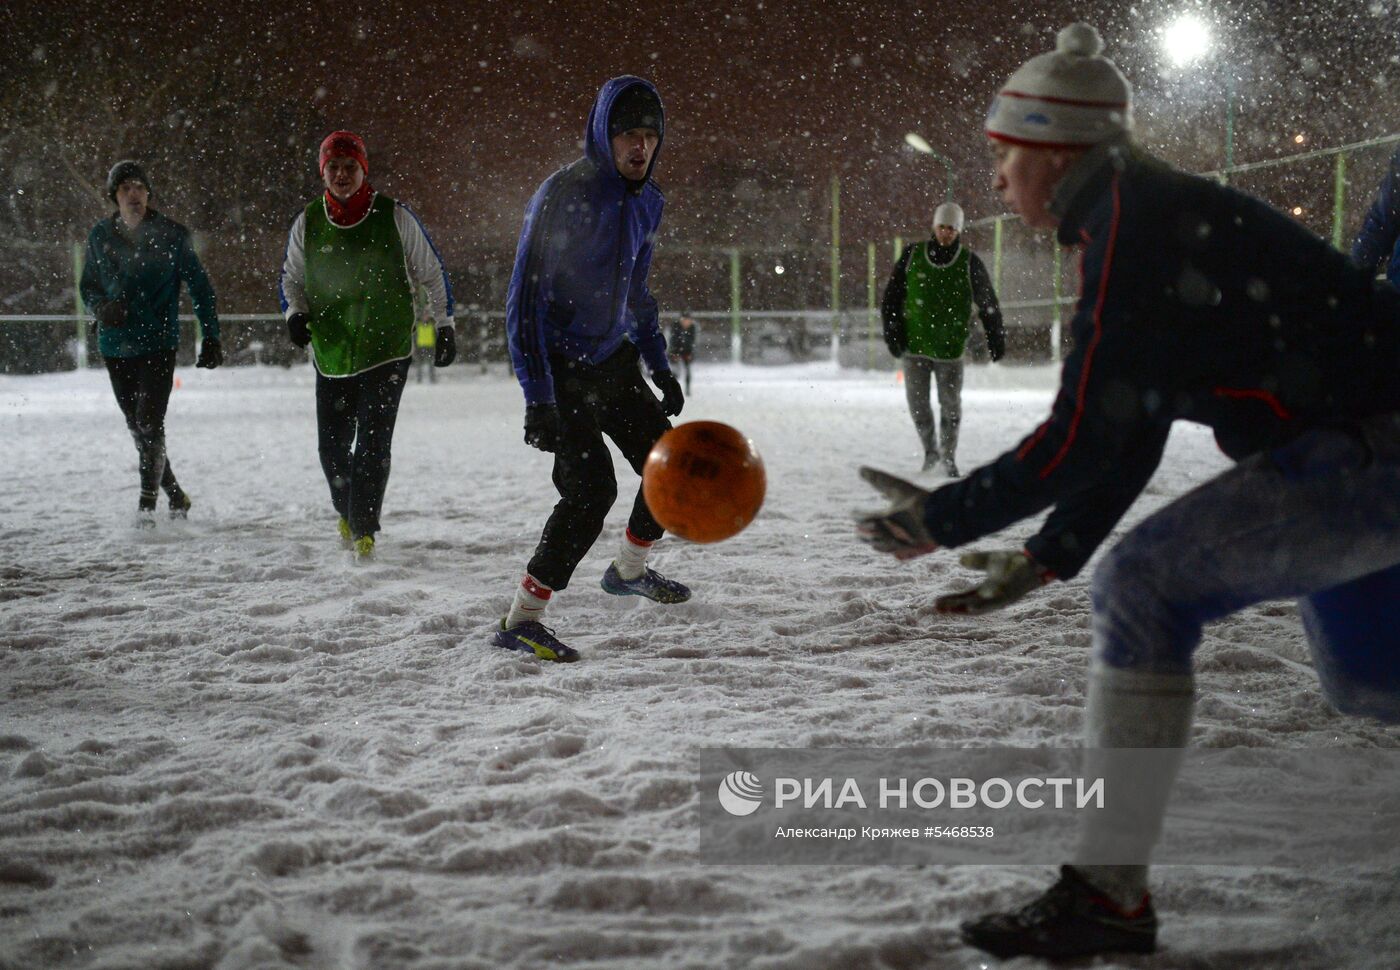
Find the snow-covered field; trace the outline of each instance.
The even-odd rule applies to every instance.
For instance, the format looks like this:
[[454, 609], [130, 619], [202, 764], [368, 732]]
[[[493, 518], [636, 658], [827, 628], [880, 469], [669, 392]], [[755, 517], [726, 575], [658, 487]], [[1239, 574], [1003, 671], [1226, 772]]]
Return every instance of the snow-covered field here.
[[[767, 463], [770, 493], [759, 519], [735, 540], [705, 548], [665, 539], [653, 560], [696, 591], [691, 603], [669, 608], [610, 597], [597, 588], [631, 503], [619, 500], [603, 538], [551, 609], [550, 623], [586, 655], [576, 666], [542, 665], [487, 647], [554, 499], [547, 457], [521, 444], [521, 395], [508, 375], [462, 367], [405, 393], [377, 559], [359, 566], [341, 549], [315, 450], [313, 379], [309, 369], [181, 369], [167, 424], [170, 458], [196, 505], [189, 521], [135, 531], [136, 456], [102, 372], [0, 379], [0, 543], [0, 967], [264, 968], [743, 967], [782, 968], [979, 967], [991, 962], [957, 943], [957, 921], [1043, 889], [1049, 869], [970, 867], [711, 867], [697, 855], [695, 749], [705, 746], [1071, 745], [1077, 740], [1089, 640], [1086, 577], [1051, 587], [996, 616], [947, 619], [932, 612], [932, 598], [973, 578], [946, 552], [900, 567], [854, 541], [850, 512], [881, 504], [854, 472], [862, 462], [906, 472], [916, 466], [914, 435], [893, 377], [812, 367], [700, 367], [684, 418], [725, 420], [751, 435]], [[1145, 968], [1386, 967], [1400, 966], [1400, 881], [1394, 872], [1170, 868], [1156, 874], [1162, 953], [1095, 965]], [[1269, 603], [1210, 628], [1199, 658], [1198, 745], [1397, 747], [1400, 731], [1335, 715], [1320, 697], [1294, 606]], [[965, 470], [993, 457], [1041, 420], [1054, 389], [1051, 369], [970, 369], [961, 459]], [[1127, 519], [1129, 524], [1226, 466], [1204, 430], [1179, 426], [1163, 467]], [[637, 480], [618, 462], [624, 497]]]

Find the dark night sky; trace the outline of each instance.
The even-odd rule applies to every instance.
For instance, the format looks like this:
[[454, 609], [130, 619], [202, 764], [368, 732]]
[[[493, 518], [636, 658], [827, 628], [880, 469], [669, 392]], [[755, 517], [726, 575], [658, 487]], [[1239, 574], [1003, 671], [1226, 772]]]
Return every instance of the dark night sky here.
[[[58, 85], [103, 85], [135, 98], [160, 78], [176, 77], [161, 106], [178, 105], [193, 126], [178, 144], [236, 151], [240, 133], [224, 131], [206, 93], [210, 74], [234, 97], [297, 105], [304, 116], [288, 131], [269, 112], [263, 137], [292, 143], [302, 170], [262, 173], [307, 195], [315, 190], [314, 149], [323, 132], [343, 125], [366, 135], [374, 182], [414, 205], [439, 235], [466, 247], [512, 239], [526, 198], [541, 179], [576, 155], [584, 117], [600, 82], [616, 73], [641, 73], [658, 83], [668, 107], [668, 136], [658, 176], [671, 198], [670, 231], [691, 241], [730, 243], [758, 230], [737, 214], [732, 187], [742, 178], [823, 198], [830, 174], [841, 173], [848, 239], [888, 235], [891, 226], [923, 225], [942, 192], [942, 169], [903, 146], [903, 132], [916, 129], [957, 162], [961, 196], [972, 217], [994, 213], [979, 122], [995, 87], [1026, 57], [1052, 47], [1054, 31], [1074, 18], [1091, 20], [1137, 89], [1140, 129], [1148, 145], [1179, 164], [1198, 169], [1220, 165], [1225, 72], [1234, 73], [1240, 97], [1239, 158], [1264, 158], [1299, 150], [1290, 137], [1306, 130], [1311, 148], [1400, 130], [1397, 1], [1288, 3], [1234, 0], [1201, 8], [1226, 30], [1226, 53], [1191, 77], [1168, 75], [1150, 32], [1188, 4], [1151, 0], [1128, 7], [1116, 2], [892, 3], [854, 1], [610, 4], [554, 0], [509, 3], [247, 4], [42, 4], [22, 0], [0, 16], [18, 70], [6, 69], [0, 110]], [[145, 158], [169, 158], [172, 147], [141, 143], [112, 147], [93, 137], [87, 154], [79, 137], [72, 164], [99, 182], [115, 150]], [[116, 113], [133, 109], [120, 93], [112, 99]]]

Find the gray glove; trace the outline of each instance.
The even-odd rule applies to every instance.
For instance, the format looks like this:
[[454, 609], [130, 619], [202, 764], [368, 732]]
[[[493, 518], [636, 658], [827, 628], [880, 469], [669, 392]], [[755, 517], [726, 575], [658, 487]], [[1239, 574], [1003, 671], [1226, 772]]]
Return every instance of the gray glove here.
[[934, 606], [941, 613], [976, 615], [987, 613], [1007, 606], [1055, 578], [1052, 572], [1037, 562], [1027, 552], [1003, 550], [991, 552], [968, 552], [959, 557], [964, 567], [986, 571], [987, 576], [978, 586], [960, 593], [939, 597]]
[[893, 504], [883, 512], [860, 515], [857, 519], [857, 535], [878, 551], [891, 554], [902, 561], [932, 552], [939, 547], [929, 533], [924, 520], [924, 508], [929, 492], [913, 483], [873, 468], [862, 466], [860, 476], [882, 493]]

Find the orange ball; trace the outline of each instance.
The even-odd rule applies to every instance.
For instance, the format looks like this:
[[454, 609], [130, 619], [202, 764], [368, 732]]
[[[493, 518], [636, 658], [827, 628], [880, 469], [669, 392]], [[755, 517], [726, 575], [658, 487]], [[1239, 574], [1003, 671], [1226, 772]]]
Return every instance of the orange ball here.
[[737, 534], [752, 521], [762, 504], [767, 486], [763, 461], [751, 441], [730, 425], [712, 421], [696, 421], [679, 425], [662, 436], [650, 451], [642, 475], [644, 500], [659, 525], [679, 537], [698, 543], [715, 543]]

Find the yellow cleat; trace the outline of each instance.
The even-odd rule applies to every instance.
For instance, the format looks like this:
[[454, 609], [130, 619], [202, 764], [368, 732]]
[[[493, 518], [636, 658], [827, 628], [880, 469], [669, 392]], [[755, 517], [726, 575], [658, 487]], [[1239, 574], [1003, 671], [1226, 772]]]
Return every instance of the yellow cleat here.
[[347, 548], [353, 543], [353, 535], [347, 519], [342, 516], [338, 522], [337, 528], [341, 539]]
[[371, 535], [366, 535], [354, 540], [353, 547], [355, 552], [360, 559], [368, 559], [373, 556], [375, 545], [375, 538]]

